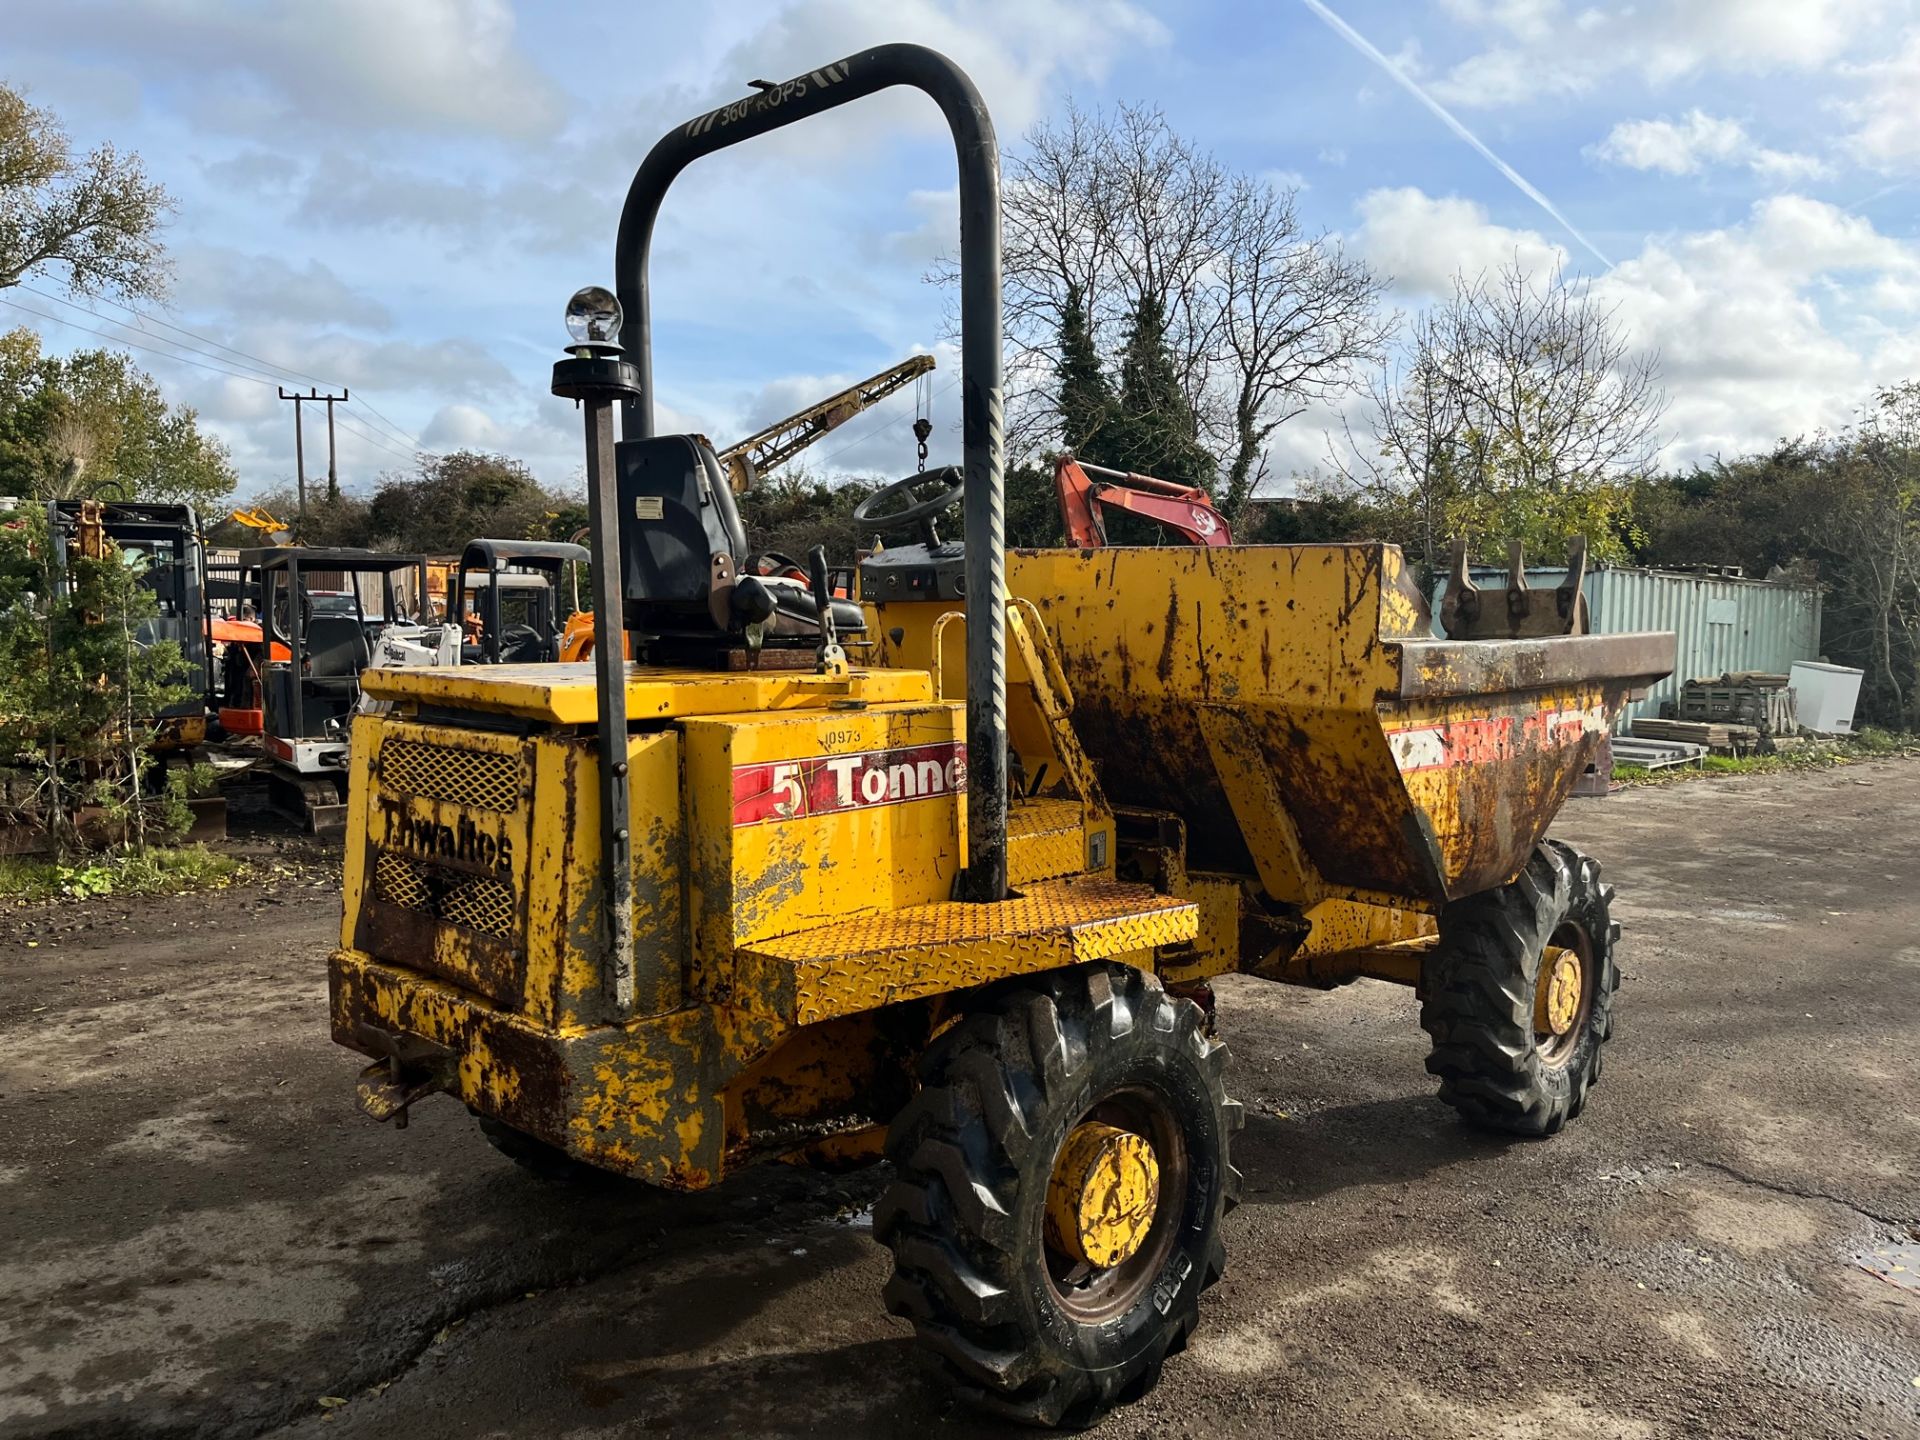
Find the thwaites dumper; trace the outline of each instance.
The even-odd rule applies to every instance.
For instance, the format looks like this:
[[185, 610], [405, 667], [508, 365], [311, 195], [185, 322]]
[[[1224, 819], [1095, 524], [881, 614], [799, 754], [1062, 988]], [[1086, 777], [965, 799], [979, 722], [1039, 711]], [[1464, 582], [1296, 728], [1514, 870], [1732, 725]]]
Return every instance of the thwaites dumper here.
[[[1381, 545], [1003, 552], [998, 166], [989, 118], [966, 76], [934, 52], [896, 44], [834, 62], [693, 120], [658, 143], [632, 181], [617, 245], [618, 296], [583, 290], [569, 313], [579, 343], [553, 385], [585, 405], [597, 633], [626, 633], [585, 665], [369, 671], [365, 688], [393, 708], [355, 730], [343, 941], [330, 960], [334, 1038], [376, 1060], [361, 1076], [361, 1104], [384, 1119], [439, 1091], [465, 1102], [500, 1149], [549, 1175], [591, 1166], [690, 1191], [764, 1158], [893, 1161], [874, 1231], [895, 1257], [886, 1297], [950, 1380], [978, 1403], [1028, 1422], [1079, 1423], [1148, 1389], [1197, 1322], [1199, 1293], [1221, 1276], [1239, 1107], [1228, 1099], [1207, 981], [1229, 971], [1325, 987], [1366, 975], [1419, 987], [1442, 1095], [1474, 1123], [1544, 1135], [1578, 1112], [1599, 1070], [1616, 980], [1607, 896], [1591, 860], [1541, 837], [1618, 704], [1670, 666], [1671, 636], [1437, 640], [1396, 548]], [[698, 156], [901, 83], [929, 93], [951, 124], [960, 168], [965, 464], [924, 500], [905, 481], [869, 501], [863, 520], [910, 528], [964, 497], [968, 544], [923, 537], [864, 559], [859, 608], [832, 596], [818, 551], [811, 587], [755, 573], [725, 476], [703, 441], [653, 433], [647, 253], [656, 211], [673, 177]]]

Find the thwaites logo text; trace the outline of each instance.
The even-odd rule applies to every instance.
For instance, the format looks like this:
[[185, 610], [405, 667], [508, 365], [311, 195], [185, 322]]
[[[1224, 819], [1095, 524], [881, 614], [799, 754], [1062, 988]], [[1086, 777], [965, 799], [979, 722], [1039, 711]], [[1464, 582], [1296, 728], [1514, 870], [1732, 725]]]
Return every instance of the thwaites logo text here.
[[385, 817], [384, 847], [425, 860], [451, 860], [506, 873], [511, 870], [513, 860], [512, 837], [505, 834], [492, 834], [464, 816], [451, 826], [412, 815], [405, 806], [388, 800], [382, 803]]
[[957, 794], [966, 789], [966, 745], [949, 742], [836, 756], [738, 766], [732, 771], [734, 825], [739, 827]]

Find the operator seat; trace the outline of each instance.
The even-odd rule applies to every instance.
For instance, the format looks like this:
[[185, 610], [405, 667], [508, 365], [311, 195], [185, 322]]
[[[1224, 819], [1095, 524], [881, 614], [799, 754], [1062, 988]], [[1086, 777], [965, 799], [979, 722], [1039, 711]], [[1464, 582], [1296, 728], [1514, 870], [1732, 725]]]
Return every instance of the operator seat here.
[[309, 622], [305, 637], [310, 687], [318, 693], [351, 694], [357, 685], [359, 675], [369, 664], [370, 652], [366, 634], [357, 617], [344, 615], [315, 615]]
[[[781, 638], [818, 635], [818, 609], [809, 587], [798, 581], [754, 574], [747, 564], [746, 534], [729, 483], [708, 443], [699, 436], [673, 435], [621, 442], [616, 449], [617, 494], [619, 498], [621, 571], [628, 627], [656, 635], [723, 640], [740, 635], [754, 615], [742, 607], [747, 587], [734, 585], [736, 578], [754, 581], [753, 593], [771, 599], [771, 614], [764, 617], [767, 635]], [[837, 601], [833, 609], [836, 630], [863, 629], [861, 610], [851, 602]], [[716, 586], [731, 588], [732, 593], [716, 598]]]

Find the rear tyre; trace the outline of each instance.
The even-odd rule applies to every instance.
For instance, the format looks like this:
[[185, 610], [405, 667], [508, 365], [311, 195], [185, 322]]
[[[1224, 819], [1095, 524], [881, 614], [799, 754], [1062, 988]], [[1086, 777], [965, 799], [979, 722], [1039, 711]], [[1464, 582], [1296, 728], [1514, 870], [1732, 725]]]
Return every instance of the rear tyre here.
[[1439, 938], [1425, 965], [1421, 1023], [1433, 1042], [1426, 1069], [1440, 1079], [1440, 1098], [1476, 1127], [1533, 1137], [1555, 1134], [1583, 1109], [1589, 1089], [1600, 1077], [1602, 1047], [1611, 1034], [1613, 1001], [1620, 980], [1613, 953], [1619, 929], [1610, 919], [1611, 888], [1602, 884], [1597, 863], [1569, 845], [1549, 840], [1538, 846], [1520, 876], [1508, 885], [1453, 902], [1439, 915]]
[[876, 1236], [894, 1252], [894, 1272], [885, 1293], [888, 1310], [913, 1322], [922, 1351], [967, 1400], [1002, 1417], [1029, 1424], [1080, 1427], [1156, 1385], [1165, 1358], [1182, 1350], [1197, 1320], [1199, 1296], [1225, 1268], [1219, 1221], [1238, 1195], [1239, 1177], [1228, 1160], [1229, 1138], [1244, 1117], [1222, 1091], [1226, 1047], [1208, 1038], [1200, 1008], [1165, 993], [1157, 978], [1129, 967], [1096, 964], [999, 990], [935, 1042], [920, 1063], [923, 1088], [893, 1122], [887, 1146], [898, 1175], [875, 1212]]
[[574, 1159], [562, 1150], [489, 1116], [476, 1115], [478, 1126], [490, 1144], [522, 1169], [549, 1184], [574, 1186], [603, 1183], [612, 1178], [609, 1173]]

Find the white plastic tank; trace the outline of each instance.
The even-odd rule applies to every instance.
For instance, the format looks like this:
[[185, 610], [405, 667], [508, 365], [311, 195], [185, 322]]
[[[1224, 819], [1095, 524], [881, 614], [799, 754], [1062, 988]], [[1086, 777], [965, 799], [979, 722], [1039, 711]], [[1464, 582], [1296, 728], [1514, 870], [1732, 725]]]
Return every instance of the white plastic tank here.
[[1798, 723], [1804, 729], [1823, 734], [1853, 734], [1853, 722], [1863, 675], [1862, 670], [1815, 661], [1795, 661], [1790, 668], [1791, 685], [1794, 692]]

